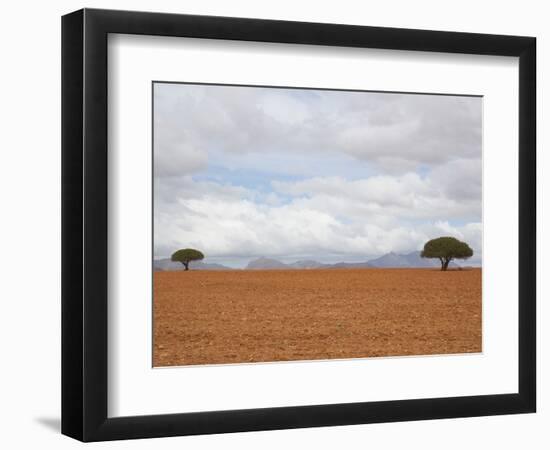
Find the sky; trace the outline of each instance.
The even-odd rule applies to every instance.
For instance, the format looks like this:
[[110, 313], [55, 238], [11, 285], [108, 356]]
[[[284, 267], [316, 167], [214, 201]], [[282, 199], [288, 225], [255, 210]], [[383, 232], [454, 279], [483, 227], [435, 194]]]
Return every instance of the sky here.
[[256, 257], [271, 257], [287, 262], [310, 258], [323, 263], [365, 261], [389, 252], [404, 253], [420, 250], [427, 240], [441, 236], [454, 236], [469, 243], [475, 254], [469, 262], [480, 264], [482, 255], [482, 98], [460, 96], [187, 84], [155, 83], [153, 88], [154, 164], [154, 258], [168, 257], [179, 248], [197, 248], [205, 254], [205, 260], [240, 268]]

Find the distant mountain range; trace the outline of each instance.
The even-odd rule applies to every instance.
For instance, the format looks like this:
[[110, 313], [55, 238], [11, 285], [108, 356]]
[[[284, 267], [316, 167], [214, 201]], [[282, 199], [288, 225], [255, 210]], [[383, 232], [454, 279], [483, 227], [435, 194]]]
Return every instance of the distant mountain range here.
[[[166, 259], [154, 260], [153, 263], [153, 269], [156, 271], [180, 271], [185, 269], [183, 265], [178, 262], [174, 262], [167, 258]], [[189, 263], [190, 270], [233, 270], [232, 268], [220, 264], [212, 263], [205, 263], [201, 261], [193, 261]]]
[[[247, 270], [254, 270], [275, 269], [286, 269], [293, 268], [288, 265], [282, 262], [275, 259], [260, 257], [260, 258], [250, 261], [246, 267]], [[306, 267], [301, 267], [304, 268]]]
[[[262, 257], [254, 260], [247, 265], [246, 269], [251, 270], [280, 269], [314, 269], [319, 268], [328, 269], [351, 268], [421, 268], [440, 267], [439, 260], [421, 258], [420, 251], [416, 251], [406, 254], [399, 254], [391, 252], [378, 258], [363, 262], [349, 263], [343, 262], [332, 264], [325, 264], [312, 260], [298, 261], [293, 263], [287, 264], [275, 259]], [[459, 267], [455, 264], [451, 263], [450, 267]]]
[[[398, 254], [391, 252], [380, 257], [369, 261], [372, 266], [380, 268], [421, 268], [440, 267], [440, 263], [438, 259], [424, 258], [420, 257], [421, 251], [415, 251], [407, 254]], [[458, 267], [458, 265], [453, 262], [448, 267]]]
[[[249, 262], [245, 269], [250, 270], [305, 269], [339, 269], [362, 268], [424, 268], [439, 267], [441, 263], [436, 259], [425, 259], [420, 257], [420, 250], [406, 254], [399, 254], [392, 252], [377, 258], [363, 262], [350, 263], [342, 262], [331, 264], [326, 264], [313, 260], [300, 260], [293, 263], [284, 263], [276, 259], [264, 257], [258, 258]], [[185, 270], [181, 263], [173, 262], [169, 259], [160, 259], [153, 262], [154, 270], [162, 271]], [[212, 263], [205, 263], [201, 261], [190, 262], [190, 269], [195, 270], [236, 270], [220, 264]], [[459, 267], [453, 261], [449, 267]]]
[[325, 264], [312, 260], [300, 260], [293, 263], [286, 264], [278, 260], [269, 258], [262, 257], [252, 261], [247, 265], [245, 269], [250, 270], [282, 269], [320, 269], [318, 268], [326, 269], [349, 268], [364, 268], [373, 267], [368, 262], [352, 263], [347, 263], [343, 262], [335, 264]]

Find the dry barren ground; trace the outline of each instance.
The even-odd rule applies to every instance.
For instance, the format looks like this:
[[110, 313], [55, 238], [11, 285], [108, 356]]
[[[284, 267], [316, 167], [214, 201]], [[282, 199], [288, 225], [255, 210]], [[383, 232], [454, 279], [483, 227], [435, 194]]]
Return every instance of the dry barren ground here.
[[199, 271], [154, 273], [154, 365], [159, 366], [350, 358], [397, 355], [418, 355], [475, 352], [481, 352], [481, 269], [443, 272], [431, 269], [343, 269], [337, 270]]

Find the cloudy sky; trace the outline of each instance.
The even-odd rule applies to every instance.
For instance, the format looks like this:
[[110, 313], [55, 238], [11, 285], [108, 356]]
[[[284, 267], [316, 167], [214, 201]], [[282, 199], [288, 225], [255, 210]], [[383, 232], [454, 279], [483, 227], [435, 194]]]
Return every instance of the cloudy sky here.
[[473, 263], [481, 261], [481, 210], [482, 98], [472, 97], [177, 84], [154, 83], [154, 258], [169, 257], [176, 249], [190, 247], [203, 250], [207, 261], [240, 267], [259, 256], [273, 257], [288, 262], [300, 259], [314, 259], [321, 262], [362, 261], [393, 251], [403, 253], [421, 249], [426, 240], [440, 236], [454, 236], [468, 242], [474, 250]]

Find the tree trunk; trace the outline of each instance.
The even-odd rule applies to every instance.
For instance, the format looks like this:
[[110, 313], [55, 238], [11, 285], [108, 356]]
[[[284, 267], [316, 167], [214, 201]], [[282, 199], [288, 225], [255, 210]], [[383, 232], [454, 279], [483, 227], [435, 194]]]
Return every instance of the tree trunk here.
[[441, 270], [444, 271], [446, 271], [451, 260], [451, 258], [447, 259], [444, 260], [446, 261], [442, 262], [442, 266]]
[[183, 262], [183, 264], [185, 267], [185, 269], [183, 270], [188, 271], [189, 269], [189, 262]]

